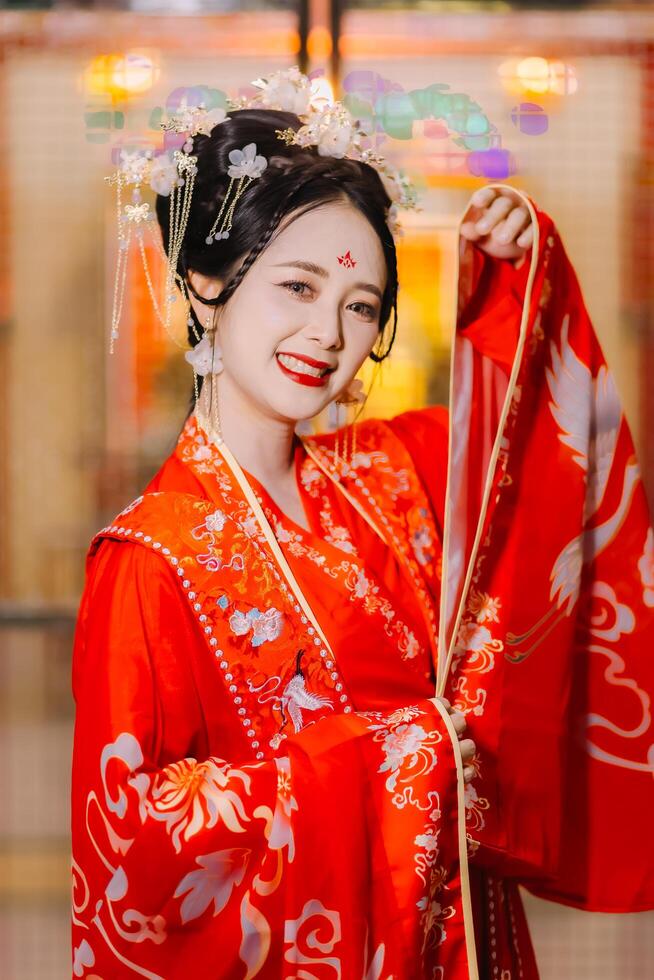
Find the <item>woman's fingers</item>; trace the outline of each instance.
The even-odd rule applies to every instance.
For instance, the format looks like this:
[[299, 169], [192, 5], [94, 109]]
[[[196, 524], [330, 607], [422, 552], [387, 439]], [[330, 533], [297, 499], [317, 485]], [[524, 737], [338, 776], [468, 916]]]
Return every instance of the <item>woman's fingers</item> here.
[[530, 220], [529, 212], [522, 206], [517, 206], [512, 208], [505, 221], [501, 222], [494, 228], [492, 233], [494, 238], [500, 243], [505, 244], [513, 241], [522, 231]]
[[460, 739], [467, 726], [466, 717], [459, 711], [453, 710], [450, 714], [452, 723]]
[[476, 229], [480, 234], [485, 235], [491, 232], [500, 221], [507, 216], [510, 211], [514, 208], [514, 203], [509, 197], [502, 195], [494, 200], [482, 216], [476, 223]]
[[466, 765], [471, 762], [474, 757], [476, 750], [476, 746], [473, 740], [469, 738], [460, 740], [460, 747], [462, 760], [465, 766]]
[[429, 699], [434, 702], [440, 701], [447, 708], [454, 728], [457, 733], [461, 754], [461, 758], [464, 766], [463, 771], [464, 781], [467, 783], [471, 781], [475, 774], [474, 767], [470, 765], [476, 753], [476, 746], [474, 741], [470, 738], [462, 738], [467, 726], [467, 722], [464, 714], [456, 708], [452, 708], [450, 703], [446, 698], [438, 697]]
[[443, 697], [437, 697], [429, 699], [434, 702], [439, 701], [445, 706], [452, 721], [453, 726], [460, 739], [467, 726], [467, 722], [464, 714], [457, 709], [452, 707], [450, 701]]
[[533, 229], [530, 213], [516, 192], [506, 189], [500, 191], [489, 187], [478, 188], [471, 198], [468, 211], [460, 228], [460, 234], [469, 241], [475, 243], [484, 252], [493, 257], [513, 260], [522, 258], [527, 250], [533, 245]]
[[531, 247], [533, 243], [533, 224], [531, 221], [528, 226], [520, 235], [516, 240], [516, 244], [523, 248], [527, 249]]
[[492, 201], [496, 198], [498, 193], [497, 189], [490, 187], [484, 187], [477, 189], [471, 198], [471, 202], [475, 207], [484, 208], [490, 205]]

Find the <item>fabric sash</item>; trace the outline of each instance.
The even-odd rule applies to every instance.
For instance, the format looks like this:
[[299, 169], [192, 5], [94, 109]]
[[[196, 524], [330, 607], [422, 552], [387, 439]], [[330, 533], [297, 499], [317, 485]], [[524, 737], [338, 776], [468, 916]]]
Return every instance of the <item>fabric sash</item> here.
[[[492, 357], [458, 325], [451, 370], [450, 443], [441, 610], [440, 689], [467, 714], [471, 734], [479, 748], [479, 772], [468, 802], [468, 831], [481, 842], [488, 862], [496, 851], [499, 868], [512, 869], [538, 894], [585, 908], [613, 911], [653, 908], [654, 884], [651, 821], [654, 810], [654, 736], [650, 709], [654, 678], [654, 537], [629, 429], [571, 264], [551, 218], [518, 191], [537, 228], [523, 305], [507, 296], [514, 313], [480, 310], [487, 336], [497, 335], [495, 349], [513, 346], [509, 372], [500, 353]], [[470, 244], [462, 239], [459, 298], [466, 296]]]

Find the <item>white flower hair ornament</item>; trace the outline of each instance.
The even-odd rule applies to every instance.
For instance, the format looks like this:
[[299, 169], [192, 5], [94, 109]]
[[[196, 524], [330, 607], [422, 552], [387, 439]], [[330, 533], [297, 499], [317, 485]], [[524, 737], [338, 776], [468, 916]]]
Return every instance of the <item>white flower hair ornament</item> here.
[[[266, 158], [256, 153], [256, 144], [252, 142], [244, 146], [242, 150], [236, 149], [229, 152], [230, 165], [227, 172], [230, 177], [230, 183], [219, 213], [214, 222], [205, 240], [207, 244], [223, 239], [227, 239], [232, 225], [234, 209], [241, 195], [253, 180], [261, 176], [267, 165]], [[226, 206], [231, 196], [232, 187], [236, 178], [238, 182], [236, 192], [223, 219]], [[217, 226], [223, 218], [220, 228]]]
[[417, 193], [409, 178], [382, 156], [369, 148], [363, 149], [362, 141], [370, 136], [360, 121], [354, 119], [345, 104], [339, 101], [331, 103], [324, 97], [313, 95], [310, 79], [295, 66], [255, 80], [252, 84], [259, 91], [251, 97], [244, 96], [227, 100], [231, 109], [268, 108], [295, 113], [304, 124], [296, 131], [290, 128], [276, 131], [278, 137], [288, 145], [293, 144], [303, 147], [316, 146], [320, 155], [352, 159], [367, 163], [377, 169], [392, 202], [388, 210], [387, 222], [394, 237], [403, 234], [397, 218], [398, 208], [422, 210], [417, 203]]
[[212, 336], [213, 331], [204, 334], [197, 345], [185, 353], [185, 360], [191, 365], [196, 376], [205, 377], [210, 374], [220, 374], [223, 369], [222, 352], [220, 347]]
[[[225, 121], [228, 111], [249, 108], [266, 108], [292, 112], [300, 118], [302, 125], [298, 130], [276, 130], [277, 137], [288, 145], [315, 146], [319, 155], [358, 160], [376, 168], [392, 202], [386, 213], [387, 225], [394, 238], [404, 234], [397, 218], [399, 208], [419, 210], [415, 189], [407, 177], [372, 149], [364, 149], [361, 141], [370, 136], [343, 103], [330, 101], [314, 93], [310, 79], [295, 66], [257, 79], [252, 84], [257, 91], [254, 96], [227, 100], [228, 110], [218, 107], [207, 109], [204, 103], [189, 106], [184, 99], [180, 107], [160, 123], [164, 131], [181, 134], [185, 137], [182, 148], [155, 154], [154, 149], [121, 149], [116, 170], [105, 179], [116, 188], [118, 246], [113, 298], [110, 351], [118, 337], [123, 306], [128, 253], [134, 236], [137, 242], [155, 315], [176, 344], [187, 352], [196, 376], [206, 368], [206, 346], [195, 325], [186, 283], [176, 270], [188, 222], [197, 168], [197, 157], [193, 155], [193, 137], [200, 134], [209, 136], [215, 127]], [[228, 238], [237, 204], [244, 192], [267, 169], [268, 161], [257, 150], [255, 142], [230, 151], [228, 173], [230, 183], [217, 216], [204, 238], [207, 246]], [[170, 327], [176, 282], [185, 300], [188, 324], [198, 342], [191, 351], [173, 335]], [[167, 251], [163, 248], [150, 204], [142, 199], [142, 190], [147, 184], [155, 193], [170, 199], [169, 238]], [[144, 230], [148, 233], [164, 264], [164, 310], [158, 304], [144, 246]], [[123, 203], [123, 192], [131, 187], [131, 202]]]
[[[193, 135], [209, 135], [215, 126], [224, 121], [227, 116], [226, 110], [219, 107], [207, 110], [204, 104], [189, 107], [184, 99], [177, 112], [161, 122], [162, 130], [186, 135], [182, 148], [155, 155], [152, 146], [142, 150], [121, 149], [116, 170], [104, 179], [116, 187], [116, 200], [118, 247], [114, 286], [110, 341], [110, 353], [118, 337], [124, 299], [128, 255], [132, 237], [136, 237], [155, 314], [176, 344], [186, 350], [186, 345], [180, 344], [170, 329], [172, 303], [176, 301], [175, 286], [176, 280], [186, 298], [188, 315], [187, 322], [201, 340], [190, 312], [190, 304], [183, 279], [177, 272], [177, 265], [187, 225], [197, 167], [197, 157], [191, 155]], [[154, 192], [170, 198], [169, 240], [167, 253], [163, 248], [160, 238], [155, 229], [155, 216], [148, 202], [142, 201], [142, 187], [147, 184]], [[160, 253], [164, 263], [164, 311], [160, 309], [155, 292], [144, 245], [144, 229], [148, 232], [155, 249]], [[131, 187], [131, 203], [123, 203], [124, 189]]]

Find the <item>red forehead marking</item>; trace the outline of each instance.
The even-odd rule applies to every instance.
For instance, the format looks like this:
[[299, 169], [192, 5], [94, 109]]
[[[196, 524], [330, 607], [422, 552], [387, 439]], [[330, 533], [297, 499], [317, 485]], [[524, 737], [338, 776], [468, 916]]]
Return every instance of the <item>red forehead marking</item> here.
[[352, 258], [349, 250], [342, 256], [338, 256], [338, 262], [348, 268], [354, 268], [357, 262]]

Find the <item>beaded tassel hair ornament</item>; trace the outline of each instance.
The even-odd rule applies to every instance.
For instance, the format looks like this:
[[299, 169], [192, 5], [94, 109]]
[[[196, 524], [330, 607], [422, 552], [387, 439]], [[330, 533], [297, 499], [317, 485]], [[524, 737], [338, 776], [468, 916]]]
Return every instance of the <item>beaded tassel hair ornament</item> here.
[[[216, 364], [223, 368], [214, 328], [198, 333], [185, 280], [177, 270], [189, 218], [198, 160], [193, 153], [193, 138], [199, 134], [208, 135], [228, 117], [224, 107], [207, 108], [204, 103], [189, 106], [185, 103], [161, 122], [163, 131], [179, 135], [181, 148], [156, 153], [154, 149], [120, 150], [116, 171], [104, 179], [115, 186], [118, 243], [111, 322], [110, 353], [114, 351], [123, 310], [128, 256], [136, 238], [155, 315], [193, 368], [196, 403], [198, 399], [198, 378], [217, 373]], [[332, 103], [314, 93], [310, 79], [295, 66], [252, 81], [257, 94], [227, 100], [228, 109], [266, 108], [296, 113], [303, 125], [298, 129], [275, 130], [278, 138], [288, 145], [316, 148], [319, 155], [358, 160], [376, 168], [392, 202], [386, 212], [387, 227], [395, 239], [404, 234], [397, 217], [399, 208], [419, 210], [415, 188], [407, 177], [378, 153], [362, 144], [370, 135], [341, 101]], [[208, 248], [229, 236], [238, 202], [253, 181], [260, 177], [268, 165], [265, 157], [258, 154], [255, 142], [229, 152], [229, 185], [218, 214], [204, 237]], [[169, 199], [169, 243], [165, 250], [156, 225], [156, 215], [142, 196], [144, 186]], [[176, 284], [184, 300], [188, 326], [198, 343], [190, 348], [178, 341], [171, 328], [172, 305], [176, 300]], [[145, 247], [146, 232], [163, 263], [163, 310], [158, 302]], [[341, 395], [341, 404], [353, 404], [349, 390]], [[131, 200], [124, 203], [124, 192], [131, 187]], [[357, 388], [356, 402], [363, 400]]]

